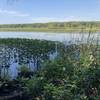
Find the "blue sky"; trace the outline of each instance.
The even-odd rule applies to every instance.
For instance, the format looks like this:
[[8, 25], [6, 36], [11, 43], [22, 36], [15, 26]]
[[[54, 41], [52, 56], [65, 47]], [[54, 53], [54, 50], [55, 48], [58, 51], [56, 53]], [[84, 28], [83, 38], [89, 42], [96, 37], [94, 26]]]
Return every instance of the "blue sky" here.
[[0, 0], [0, 24], [21, 23], [28, 23], [45, 22], [51, 22], [60, 21], [58, 22], [65, 21], [96, 21], [100, 20], [100, 0], [7, 0]]

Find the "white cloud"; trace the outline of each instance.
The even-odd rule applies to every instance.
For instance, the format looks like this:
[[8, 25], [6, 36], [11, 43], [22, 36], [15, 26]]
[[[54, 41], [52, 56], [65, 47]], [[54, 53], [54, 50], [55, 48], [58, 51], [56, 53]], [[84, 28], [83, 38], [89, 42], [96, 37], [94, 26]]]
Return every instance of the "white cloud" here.
[[25, 14], [20, 12], [15, 11], [7, 10], [0, 9], [0, 14], [13, 16], [22, 17], [26, 17], [31, 16], [29, 14]]
[[64, 21], [68, 21], [68, 18], [57, 18], [45, 17], [41, 17], [37, 18], [32, 18], [32, 21], [35, 22], [59, 22], [57, 21], [61, 22]]
[[[54, 18], [46, 17], [32, 18], [32, 21], [35, 22], [43, 22], [41, 23], [50, 22], [62, 22], [75, 21], [89, 21], [93, 20], [92, 16], [90, 19], [90, 17], [86, 17], [76, 16], [78, 17], [74, 16], [67, 16], [69, 17], [58, 18]], [[95, 19], [94, 18], [94, 20], [95, 20]]]

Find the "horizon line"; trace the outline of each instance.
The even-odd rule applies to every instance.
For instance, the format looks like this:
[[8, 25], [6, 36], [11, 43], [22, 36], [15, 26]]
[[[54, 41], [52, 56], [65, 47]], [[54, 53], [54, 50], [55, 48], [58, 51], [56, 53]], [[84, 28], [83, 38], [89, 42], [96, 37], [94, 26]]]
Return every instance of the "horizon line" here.
[[100, 20], [92, 20], [90, 21], [86, 20], [82, 21], [84, 20], [80, 21], [82, 20], [78, 21], [55, 21], [51, 22], [53, 21], [47, 22], [34, 22], [30, 23], [32, 22], [28, 23], [6, 23], [2, 24], [4, 23], [0, 24], [1, 25], [9, 25], [14, 24], [12, 25], [17, 24], [42, 24], [55, 23], [63, 23], [76, 22], [100, 22]]

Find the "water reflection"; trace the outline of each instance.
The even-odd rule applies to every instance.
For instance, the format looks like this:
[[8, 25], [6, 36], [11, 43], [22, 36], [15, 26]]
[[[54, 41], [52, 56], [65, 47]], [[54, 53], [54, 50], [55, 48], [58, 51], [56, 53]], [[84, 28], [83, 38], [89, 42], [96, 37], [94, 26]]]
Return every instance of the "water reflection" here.
[[[2, 77], [6, 77], [5, 74], [8, 76], [10, 76], [12, 78], [16, 78], [17, 74], [18, 76], [18, 71], [19, 67], [23, 65], [23, 64], [29, 67], [32, 71], [36, 71], [41, 65], [41, 63], [45, 62], [45, 60], [50, 59], [50, 60], [55, 59], [58, 53], [58, 42], [52, 42], [55, 41], [63, 42], [65, 47], [68, 45], [74, 44], [87, 43], [92, 42], [98, 44], [100, 44], [100, 37], [99, 33], [92, 34], [90, 35], [87, 33], [81, 33], [83, 34], [77, 33], [48, 33], [30, 32], [0, 32], [0, 67], [0, 72], [2, 76]], [[75, 53], [75, 55], [79, 57], [79, 53]], [[11, 39], [6, 39], [7, 38], [13, 38]], [[46, 40], [51, 40], [49, 41], [44, 41]], [[20, 38], [21, 39], [16, 39], [16, 38]], [[34, 40], [37, 39], [39, 40]], [[3, 37], [4, 39], [2, 39]]]
[[9, 76], [13, 78], [17, 78], [16, 77], [18, 74], [18, 68], [23, 65], [25, 65], [29, 67], [32, 71], [34, 71], [38, 70], [41, 66], [42, 63], [47, 60], [52, 59], [53, 59], [54, 56], [56, 51], [55, 48], [55, 42], [50, 41], [38, 40], [22, 39], [0, 39], [0, 68], [1, 72], [0, 70], [2, 77], [4, 77]]
[[[86, 41], [89, 35], [89, 33], [52, 33], [38, 32], [0, 32], [0, 38], [19, 38], [34, 39], [41, 39], [45, 40], [58, 41], [62, 42], [65, 41], [70, 42], [68, 41], [74, 42], [80, 40], [78, 41], [84, 40], [82, 41]], [[97, 39], [98, 36], [99, 38], [100, 34], [98, 33], [94, 33], [89, 36], [92, 38]]]

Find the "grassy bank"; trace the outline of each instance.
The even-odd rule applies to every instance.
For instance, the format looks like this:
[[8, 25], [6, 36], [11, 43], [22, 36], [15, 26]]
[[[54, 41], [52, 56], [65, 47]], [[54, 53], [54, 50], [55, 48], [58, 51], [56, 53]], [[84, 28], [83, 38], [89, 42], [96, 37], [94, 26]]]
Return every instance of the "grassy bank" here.
[[90, 32], [88, 31], [95, 32], [100, 32], [100, 22], [56, 22], [52, 23], [41, 23], [27, 24], [10, 24], [0, 25], [0, 31], [18, 31], [31, 32], [35, 32], [33, 31], [40, 32]]
[[10, 31], [17, 32], [15, 31], [20, 32], [18, 31], [25, 32], [59, 32], [57, 33], [61, 32], [65, 32], [63, 33], [70, 32], [84, 32], [88, 33], [89, 31], [94, 32], [100, 32], [100, 29], [90, 29], [92, 30], [88, 29], [83, 29], [85, 30], [79, 29], [70, 29], [72, 28], [66, 29], [55, 29], [41, 28], [0, 28], [1, 33], [2, 31], [5, 32]]

